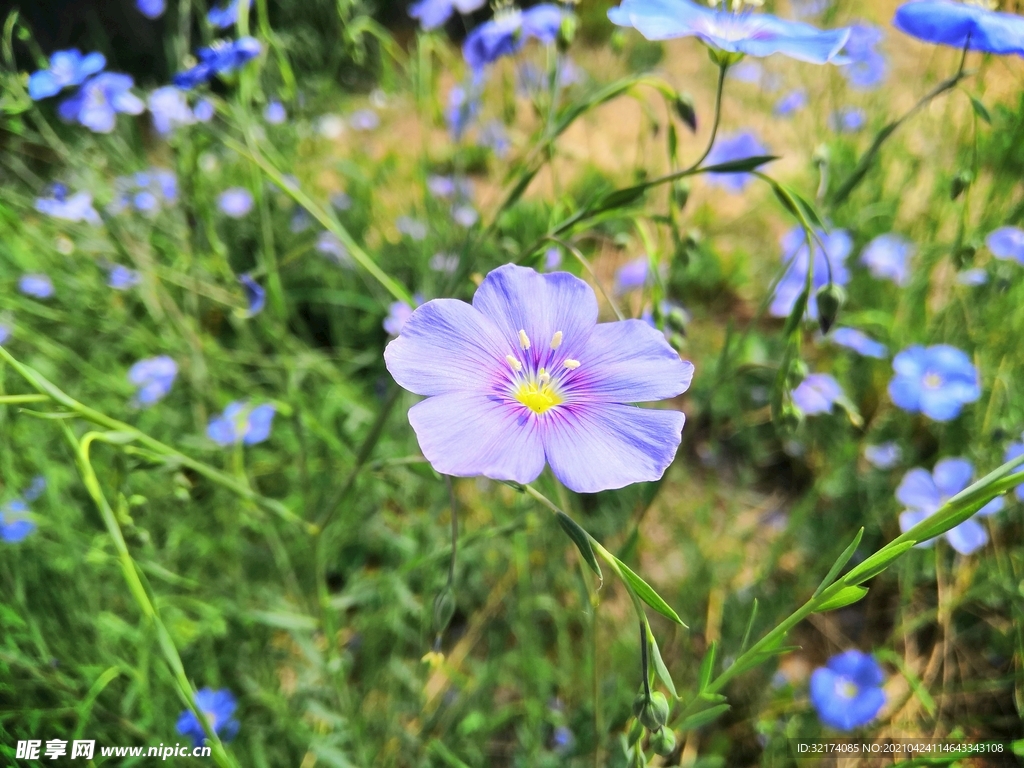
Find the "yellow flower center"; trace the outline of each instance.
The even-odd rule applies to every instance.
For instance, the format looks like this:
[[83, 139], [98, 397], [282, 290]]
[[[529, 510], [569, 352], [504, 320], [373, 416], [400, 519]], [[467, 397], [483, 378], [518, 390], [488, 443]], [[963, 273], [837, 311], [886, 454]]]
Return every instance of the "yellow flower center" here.
[[[560, 369], [555, 372], [555, 378], [543, 367], [533, 371], [529, 360], [523, 361], [514, 354], [507, 354], [506, 360], [512, 372], [511, 395], [520, 403], [539, 415], [564, 402], [561, 385], [564, 376], [576, 370], [581, 365], [580, 361], [568, 358], [562, 360]], [[520, 349], [525, 353], [531, 349], [531, 341], [525, 331], [521, 329], [517, 334]], [[556, 350], [562, 345], [563, 331], [555, 331], [549, 346], [552, 351]]]
[[562, 399], [548, 381], [539, 380], [538, 382], [530, 381], [521, 383], [515, 392], [515, 396], [518, 401], [538, 414], [542, 414], [551, 408], [561, 403]]
[[858, 689], [857, 685], [846, 679], [844, 679], [836, 684], [836, 692], [841, 698], [848, 699], [854, 698], [858, 693]]
[[935, 373], [929, 373], [924, 376], [923, 383], [924, 387], [931, 390], [937, 389], [941, 387], [943, 383], [943, 380], [941, 376]]

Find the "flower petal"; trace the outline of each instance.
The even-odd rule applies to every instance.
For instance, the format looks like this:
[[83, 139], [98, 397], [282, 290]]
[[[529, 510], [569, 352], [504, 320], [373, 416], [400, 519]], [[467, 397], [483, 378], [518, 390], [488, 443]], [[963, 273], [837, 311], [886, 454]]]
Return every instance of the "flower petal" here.
[[946, 538], [955, 551], [964, 556], [969, 555], [986, 545], [989, 539], [984, 526], [978, 521], [972, 518], [963, 522], [946, 533]]
[[915, 468], [906, 473], [896, 491], [896, 499], [911, 509], [923, 512], [927, 515], [934, 513], [941, 505], [942, 501], [941, 494], [931, 474], [923, 468]]
[[[905, 511], [899, 515], [899, 524], [902, 533], [906, 533], [914, 527], [929, 517], [928, 513], [917, 511]], [[934, 539], [927, 539], [917, 543], [915, 547], [922, 548], [926, 548], [931, 547], [934, 543]]]
[[554, 409], [544, 415], [549, 419], [544, 423], [543, 438], [546, 457], [558, 479], [570, 489], [582, 493], [595, 493], [603, 490], [620, 488], [633, 483], [659, 480], [673, 460], [679, 445], [685, 416], [679, 411], [653, 410], [614, 404], [576, 405]]
[[952, 497], [967, 487], [973, 474], [973, 465], [964, 458], [948, 458], [940, 461], [935, 465], [933, 472], [934, 483], [943, 496]]

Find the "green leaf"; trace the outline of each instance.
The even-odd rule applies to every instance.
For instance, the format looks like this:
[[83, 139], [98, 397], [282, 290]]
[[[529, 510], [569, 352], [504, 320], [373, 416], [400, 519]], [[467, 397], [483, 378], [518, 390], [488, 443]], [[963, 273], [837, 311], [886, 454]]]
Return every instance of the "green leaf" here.
[[795, 302], [792, 310], [786, 321], [783, 331], [783, 338], [791, 336], [799, 327], [801, 321], [805, 313], [809, 295], [806, 289], [800, 293]]
[[709, 687], [713, 673], [717, 648], [717, 643], [712, 642], [706, 652], [701, 664], [699, 674], [699, 691], [703, 693]]
[[756, 619], [759, 607], [759, 601], [754, 597], [751, 614], [749, 619], [741, 642], [740, 650], [741, 654], [746, 649], [754, 623]]
[[838, 609], [852, 604], [863, 598], [867, 593], [869, 589], [859, 586], [847, 586], [840, 590], [832, 597], [816, 607], [815, 612], [823, 612]]
[[686, 627], [677, 614], [657, 592], [620, 560], [612, 555], [608, 555], [613, 558], [621, 572], [623, 578], [636, 593], [641, 600], [659, 613], [681, 626]]
[[849, 572], [843, 579], [844, 584], [854, 585], [859, 584], [881, 573], [896, 559], [916, 545], [916, 541], [907, 541], [892, 547], [886, 547], [872, 555]]
[[576, 546], [584, 560], [591, 569], [603, 582], [603, 576], [590, 541], [590, 535], [566, 514], [562, 512], [556, 512], [557, 521]]
[[734, 173], [749, 172], [763, 165], [778, 159], [778, 156], [764, 155], [758, 155], [709, 166], [704, 166], [699, 169], [701, 173]]
[[655, 638], [648, 628], [647, 633], [650, 641], [651, 655], [653, 660], [656, 673], [673, 697], [678, 698], [678, 694], [668, 669], [662, 658], [660, 651]]
[[972, 95], [969, 95], [972, 107], [976, 115], [989, 125], [991, 125], [992, 121], [989, 111], [981, 101]]
[[607, 211], [629, 206], [643, 198], [649, 185], [643, 184], [615, 190], [597, 200], [587, 211], [588, 216]]
[[[734, 664], [736, 670], [733, 674], [740, 674], [756, 667], [774, 657], [800, 650], [801, 646], [778, 646], [778, 647], [762, 650], [745, 657], [740, 657]], [[730, 671], [734, 668], [730, 666]]]
[[693, 730], [711, 722], [727, 711], [731, 708], [729, 704], [721, 704], [694, 714], [684, 719], [676, 728], [681, 731]]
[[853, 540], [846, 548], [835, 562], [819, 586], [814, 593], [812, 597], [817, 597], [825, 589], [832, 584], [838, 574], [850, 559], [861, 542], [865, 528], [861, 527]]

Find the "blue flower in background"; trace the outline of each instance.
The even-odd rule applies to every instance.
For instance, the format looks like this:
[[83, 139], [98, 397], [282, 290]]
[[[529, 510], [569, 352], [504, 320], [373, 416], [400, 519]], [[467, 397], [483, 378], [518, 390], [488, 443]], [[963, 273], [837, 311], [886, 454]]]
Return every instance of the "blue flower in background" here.
[[[807, 315], [812, 319], [818, 319], [817, 290], [828, 284], [830, 265], [833, 284], [843, 286], [849, 282], [849, 273], [844, 263], [852, 249], [852, 241], [846, 230], [835, 230], [829, 234], [817, 229], [817, 238], [813, 239], [813, 264], [812, 289], [807, 306]], [[791, 265], [777, 286], [769, 311], [774, 317], [787, 317], [792, 311], [798, 298], [805, 288], [807, 275], [810, 263], [805, 235], [802, 227], [796, 226], [787, 232], [780, 240], [783, 252], [782, 261]]]
[[[392, 336], [398, 336], [404, 327], [406, 322], [412, 314], [415, 308], [407, 303], [401, 301], [397, 301], [390, 304], [389, 309], [389, 313], [383, 322], [383, 328], [385, 332]], [[422, 295], [417, 294], [412, 297], [417, 308], [423, 301]]]
[[850, 650], [830, 658], [825, 667], [815, 668], [810, 680], [810, 699], [822, 723], [838, 730], [848, 731], [868, 724], [874, 720], [887, 699], [882, 688], [885, 679], [883, 671], [872, 656], [856, 650]]
[[101, 53], [95, 52], [83, 56], [77, 48], [56, 52], [51, 56], [48, 69], [35, 72], [29, 77], [28, 92], [32, 100], [40, 100], [57, 94], [66, 87], [80, 85], [89, 77], [102, 71], [106, 65], [106, 59]]
[[460, 205], [452, 208], [452, 218], [455, 223], [464, 228], [470, 228], [476, 224], [479, 219], [479, 215], [475, 208], [469, 205]]
[[128, 268], [121, 265], [114, 265], [110, 270], [108, 276], [108, 286], [116, 290], [123, 291], [128, 290], [136, 285], [141, 281], [141, 277], [137, 271]]
[[421, 241], [425, 239], [428, 233], [428, 229], [426, 223], [408, 216], [400, 216], [396, 221], [396, 226], [399, 232], [404, 235], [415, 241]]
[[564, 725], [560, 725], [555, 728], [552, 734], [550, 744], [552, 750], [559, 754], [565, 755], [571, 752], [575, 744], [575, 738], [571, 729]]
[[173, 79], [174, 85], [185, 90], [190, 90], [209, 81], [217, 75], [230, 73], [260, 55], [261, 47], [259, 41], [251, 37], [243, 37], [233, 41], [220, 41], [209, 47], [197, 50], [198, 65], [177, 74]]
[[159, 356], [138, 361], [129, 369], [128, 376], [129, 382], [138, 388], [135, 400], [137, 405], [150, 406], [162, 399], [168, 394], [177, 376], [178, 368], [174, 360], [168, 356]]
[[459, 255], [442, 252], [438, 252], [432, 256], [429, 262], [430, 268], [436, 271], [451, 275], [457, 271], [460, 263]]
[[794, 404], [807, 415], [814, 415], [832, 412], [833, 405], [845, 397], [843, 390], [835, 378], [827, 374], [815, 373], [809, 375], [790, 393]]
[[[209, 688], [204, 688], [196, 693], [195, 702], [198, 709], [203, 712], [211, 727], [218, 737], [224, 741], [229, 741], [237, 735], [241, 724], [233, 717], [237, 707], [237, 702], [233, 695], [226, 689], [215, 691]], [[191, 710], [185, 710], [180, 715], [176, 725], [176, 730], [180, 735], [191, 738], [195, 746], [202, 746], [206, 739], [206, 734], [199, 720]]]
[[11, 332], [9, 325], [0, 323], [0, 345], [4, 344], [10, 336]]
[[419, 0], [410, 6], [408, 10], [409, 16], [419, 21], [423, 30], [427, 31], [435, 29], [445, 24], [455, 11], [465, 16], [484, 6], [487, 0]]
[[801, 19], [819, 16], [831, 6], [831, 0], [791, 0], [790, 5], [794, 16]]
[[[768, 155], [769, 151], [751, 131], [744, 131], [739, 133], [720, 136], [705, 159], [703, 166], [708, 167], [736, 161], [751, 157]], [[730, 173], [718, 173], [712, 172], [703, 174], [708, 183], [722, 187], [733, 193], [742, 192], [754, 177], [748, 172]]]
[[156, 19], [163, 15], [166, 9], [166, 0], [136, 0], [136, 6], [138, 11], [144, 16], [150, 19]]
[[890, 441], [885, 443], [865, 446], [864, 451], [865, 459], [873, 466], [878, 469], [885, 470], [895, 467], [902, 460], [902, 451], [898, 444]]
[[[220, 29], [225, 29], [237, 23], [239, 8], [239, 0], [231, 0], [227, 6], [211, 8], [207, 15], [207, 21], [214, 27]], [[246, 0], [250, 9], [252, 6], [252, 0]]]
[[915, 250], [914, 244], [897, 234], [890, 233], [877, 236], [871, 240], [861, 253], [860, 262], [867, 267], [870, 273], [877, 278], [890, 280], [899, 286], [905, 285], [910, 278], [910, 266], [909, 261], [913, 257]]
[[1006, 226], [995, 230], [986, 237], [986, 245], [995, 257], [1003, 260], [1010, 259], [1024, 265], [1024, 230], [1011, 226]]
[[19, 290], [24, 294], [35, 298], [44, 299], [52, 297], [55, 291], [51, 280], [46, 274], [28, 274], [21, 277], [18, 284]]
[[229, 404], [221, 415], [210, 420], [207, 429], [207, 436], [220, 446], [228, 446], [240, 443], [251, 445], [265, 441], [269, 437], [276, 410], [272, 404], [264, 404], [253, 407], [246, 403], [237, 401]]
[[188, 105], [185, 92], [174, 86], [165, 86], [152, 91], [147, 100], [147, 105], [151, 114], [155, 129], [163, 136], [168, 136], [176, 127], [193, 124], [197, 119]]
[[77, 122], [97, 133], [111, 133], [116, 125], [116, 114], [121, 113], [136, 115], [141, 114], [145, 108], [145, 103], [131, 92], [134, 82], [131, 76], [118, 73], [104, 72], [91, 78], [82, 85], [77, 93], [62, 102], [58, 108], [58, 115], [67, 122]]
[[753, 84], [757, 84], [761, 83], [764, 72], [763, 67], [760, 62], [750, 59], [745, 59], [729, 69], [728, 74], [729, 78], [741, 82]]
[[376, 129], [380, 124], [380, 118], [374, 110], [366, 108], [353, 112], [349, 119], [349, 124], [354, 130], [361, 131], [368, 131]]
[[351, 257], [346, 247], [336, 235], [329, 231], [324, 231], [319, 235], [315, 245], [315, 250], [319, 253], [327, 257], [340, 266], [349, 267], [353, 265]]
[[117, 178], [114, 182], [115, 198], [107, 207], [108, 212], [117, 215], [131, 208], [137, 211], [151, 216], [156, 214], [164, 205], [173, 205], [177, 199], [177, 179], [173, 172], [159, 168], [152, 168], [147, 171]]
[[476, 118], [479, 111], [478, 83], [474, 82], [471, 86], [467, 87], [457, 85], [452, 87], [448, 95], [448, 102], [445, 114], [448, 130], [455, 142], [460, 141], [466, 130]]
[[28, 488], [23, 492], [22, 497], [26, 502], [32, 502], [40, 498], [45, 491], [47, 486], [46, 479], [41, 475], [36, 475], [32, 480]]
[[[906, 473], [896, 491], [896, 499], [908, 509], [899, 515], [900, 530], [905, 533], [936, 512], [950, 499], [969, 485], [974, 471], [972, 463], [962, 458], [946, 458], [937, 463], [932, 474], [922, 468], [915, 468]], [[988, 543], [988, 535], [983, 525], [972, 517], [943, 534], [956, 552], [967, 556]], [[1006, 504], [1001, 496], [992, 500], [977, 512], [976, 516], [989, 516], [1002, 510]], [[932, 546], [932, 540], [917, 543], [918, 548]]]
[[273, 100], [266, 107], [263, 114], [265, 121], [272, 125], [278, 125], [284, 123], [287, 118], [287, 112], [281, 101]]
[[956, 280], [959, 284], [973, 287], [985, 284], [988, 280], [988, 275], [984, 269], [974, 268], [958, 273]]
[[491, 120], [480, 130], [480, 145], [490, 148], [496, 157], [503, 159], [508, 155], [511, 147], [511, 143], [504, 125], [499, 120]]
[[561, 266], [563, 259], [562, 251], [559, 247], [553, 246], [545, 251], [544, 258], [545, 268], [548, 272], [557, 270]]
[[867, 119], [865, 113], [862, 109], [854, 107], [846, 107], [835, 111], [829, 116], [829, 124], [832, 130], [841, 133], [853, 133], [858, 132], [863, 129], [866, 124]]
[[616, 294], [623, 294], [631, 290], [643, 287], [647, 279], [649, 267], [649, 260], [647, 255], [643, 255], [627, 263], [616, 270], [614, 282], [614, 290]]
[[212, 102], [205, 98], [198, 100], [193, 109], [193, 113], [196, 120], [203, 123], [209, 122], [215, 114], [215, 108]]
[[859, 21], [849, 27], [850, 35], [844, 50], [849, 62], [841, 71], [852, 87], [864, 90], [877, 88], [885, 79], [888, 73], [887, 61], [884, 55], [877, 51], [876, 47], [882, 40], [885, 34], [879, 27]]
[[948, 345], [938, 345], [926, 347], [915, 345], [897, 354], [893, 361], [895, 375], [888, 385], [889, 394], [895, 404], [902, 409], [911, 412], [921, 412], [935, 421], [948, 421], [959, 415], [964, 404], [974, 402], [981, 397], [981, 388], [977, 370], [963, 351]]
[[12, 544], [21, 542], [36, 529], [36, 524], [26, 517], [29, 511], [24, 499], [15, 499], [0, 507], [0, 540]]
[[[1008, 462], [1021, 456], [1024, 452], [1024, 442], [1016, 442], [1009, 445], [1006, 450], [1004, 457], [1004, 462]], [[1015, 495], [1019, 500], [1024, 501], [1024, 483], [1015, 487]]]
[[847, 40], [849, 33], [847, 29], [821, 30], [808, 24], [780, 19], [768, 14], [736, 13], [726, 10], [725, 3], [712, 9], [686, 0], [623, 0], [620, 6], [608, 10], [608, 17], [616, 25], [636, 28], [648, 40], [663, 40], [684, 37], [696, 37], [711, 48], [728, 52], [763, 57], [778, 53], [806, 62], [822, 64], [836, 59]]
[[777, 116], [788, 116], [805, 108], [807, 104], [807, 92], [803, 89], [796, 89], [783, 96], [774, 106], [773, 113]]
[[233, 218], [240, 218], [245, 216], [252, 210], [254, 203], [254, 199], [251, 193], [246, 189], [239, 187], [234, 187], [226, 190], [218, 196], [218, 208], [226, 215]]
[[93, 199], [91, 193], [84, 191], [76, 193], [68, 197], [64, 185], [56, 185], [52, 197], [36, 199], [34, 206], [37, 211], [54, 218], [74, 222], [84, 222], [99, 226], [102, 220], [100, 216], [93, 206]]
[[329, 200], [330, 204], [338, 211], [346, 211], [351, 209], [352, 205], [352, 199], [347, 193], [339, 191], [331, 194]]
[[559, 6], [549, 3], [542, 3], [523, 11], [516, 9], [500, 9], [493, 19], [475, 28], [467, 37], [463, 45], [463, 56], [468, 65], [477, 72], [502, 57], [512, 55], [519, 51], [529, 39], [534, 38], [545, 44], [554, 43], [566, 14]]
[[247, 317], [252, 317], [258, 314], [264, 309], [266, 301], [266, 290], [248, 274], [243, 274], [239, 276], [239, 281], [243, 287], [249, 305]]
[[1024, 56], [1024, 18], [1017, 15], [989, 10], [980, 6], [945, 0], [919, 0], [902, 5], [898, 8], [893, 19], [893, 25], [902, 32], [927, 42], [995, 54], [1014, 54]]
[[887, 355], [888, 351], [886, 346], [876, 341], [857, 329], [841, 327], [835, 329], [830, 336], [831, 340], [838, 345], [851, 349], [863, 356], [879, 359], [884, 359]]

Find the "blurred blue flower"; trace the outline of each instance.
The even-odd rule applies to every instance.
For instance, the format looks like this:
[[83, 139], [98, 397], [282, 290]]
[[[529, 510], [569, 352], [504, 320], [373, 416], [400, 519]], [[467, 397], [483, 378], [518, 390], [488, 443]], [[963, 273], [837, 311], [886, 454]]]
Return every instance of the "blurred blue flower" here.
[[47, 486], [46, 479], [41, 475], [37, 475], [30, 481], [30, 485], [23, 491], [22, 497], [25, 501], [30, 503], [40, 498], [45, 491]]
[[446, 23], [455, 10], [463, 15], [467, 15], [479, 9], [485, 4], [487, 0], [419, 0], [408, 7], [409, 16], [419, 21], [423, 30], [427, 31], [435, 29]]
[[429, 262], [430, 269], [447, 274], [454, 274], [459, 267], [460, 259], [458, 255], [443, 252], [439, 252], [432, 256]]
[[240, 218], [245, 216], [252, 210], [254, 203], [254, 199], [251, 193], [246, 189], [239, 187], [234, 187], [226, 190], [218, 196], [218, 207], [224, 214], [233, 218]]
[[[950, 499], [969, 485], [974, 471], [972, 463], [962, 458], [946, 458], [937, 463], [932, 474], [922, 468], [915, 468], [906, 473], [896, 491], [896, 499], [907, 508], [899, 517], [900, 530], [905, 533], [936, 512]], [[988, 535], [983, 525], [972, 517], [943, 534], [956, 552], [967, 556], [988, 543]], [[1005, 505], [1004, 497], [998, 496], [976, 512], [976, 516], [989, 516], [1002, 510]], [[932, 539], [917, 543], [917, 547], [927, 547], [933, 544]]]
[[[207, 21], [214, 27], [220, 29], [225, 29], [237, 23], [239, 8], [239, 0], [231, 0], [225, 7], [215, 7], [210, 9], [207, 15]], [[250, 9], [252, 6], [252, 0], [247, 0]]]
[[457, 142], [461, 140], [466, 130], [476, 118], [479, 110], [479, 101], [476, 84], [475, 83], [468, 88], [458, 85], [452, 87], [448, 95], [448, 103], [445, 113], [446, 123], [453, 140]]
[[865, 125], [867, 120], [866, 115], [862, 109], [854, 107], [847, 107], [834, 111], [829, 118], [829, 124], [832, 130], [841, 133], [854, 133], [862, 130]]
[[880, 28], [864, 22], [859, 22], [849, 26], [850, 34], [844, 52], [849, 62], [840, 69], [852, 87], [863, 90], [878, 88], [888, 75], [888, 65], [885, 56], [876, 50], [876, 46], [882, 41], [884, 34]]
[[243, 274], [239, 276], [239, 281], [242, 285], [249, 305], [247, 317], [252, 317], [260, 313], [264, 308], [266, 301], [266, 290], [248, 274]]
[[556, 270], [561, 266], [563, 259], [562, 251], [559, 247], [554, 246], [545, 250], [544, 261], [546, 271], [552, 271]]
[[266, 107], [263, 114], [265, 121], [272, 125], [278, 125], [284, 123], [287, 118], [287, 112], [281, 101], [273, 100]]
[[448, 199], [454, 196], [456, 191], [456, 184], [454, 178], [450, 176], [429, 175], [426, 182], [428, 191], [433, 197], [443, 199]]
[[499, 120], [491, 120], [482, 129], [480, 133], [480, 145], [489, 147], [497, 158], [503, 159], [507, 156], [511, 147], [511, 143], [504, 125]]
[[374, 110], [366, 108], [355, 111], [351, 114], [349, 120], [349, 124], [354, 130], [361, 131], [368, 131], [376, 129], [380, 124], [380, 118]]
[[340, 211], [346, 211], [352, 208], [352, 200], [350, 196], [344, 192], [335, 192], [330, 195], [329, 202], [334, 208]]
[[1010, 225], [996, 229], [986, 237], [986, 245], [995, 257], [1003, 260], [1010, 259], [1024, 265], [1024, 230]]
[[519, 51], [529, 39], [534, 38], [545, 44], [552, 44], [556, 38], [566, 14], [559, 6], [549, 3], [541, 3], [524, 11], [513, 8], [498, 8], [493, 19], [475, 28], [467, 37], [463, 45], [463, 56], [468, 65], [477, 72], [502, 57], [512, 55]]
[[984, 269], [974, 268], [959, 272], [956, 279], [959, 284], [967, 286], [979, 286], [988, 282], [988, 275]]
[[[768, 155], [769, 151], [750, 130], [738, 133], [720, 136], [705, 159], [703, 166], [708, 167], [736, 161], [751, 157]], [[742, 192], [753, 178], [752, 174], [744, 172], [736, 173], [712, 173], [704, 173], [704, 178], [712, 185], [723, 187], [728, 191], [734, 193]]]
[[113, 289], [121, 291], [128, 290], [136, 285], [141, 281], [141, 277], [137, 271], [120, 265], [113, 265], [109, 271], [107, 285]]
[[58, 115], [67, 122], [77, 122], [97, 133], [111, 133], [116, 125], [116, 114], [121, 113], [136, 115], [141, 114], [145, 108], [145, 103], [131, 92], [134, 82], [131, 76], [119, 73], [103, 72], [87, 80], [74, 95], [60, 103], [58, 107]]
[[172, 205], [176, 202], [178, 192], [176, 175], [168, 169], [151, 168], [147, 171], [128, 176], [117, 177], [114, 182], [115, 198], [107, 207], [108, 212], [117, 215], [130, 208], [151, 215], [157, 213], [164, 204]]
[[66, 190], [61, 184], [54, 191], [54, 196], [46, 198], [37, 198], [34, 206], [37, 211], [55, 218], [75, 222], [86, 222], [98, 226], [102, 221], [100, 216], [93, 206], [93, 199], [91, 193], [84, 191], [66, 197]]
[[196, 120], [203, 123], [209, 122], [215, 114], [215, 108], [213, 104], [210, 100], [203, 98], [196, 103], [193, 109], [193, 113]]
[[895, 375], [888, 385], [889, 394], [895, 404], [902, 409], [911, 412], [921, 412], [935, 421], [948, 421], [959, 415], [964, 404], [974, 402], [981, 397], [981, 388], [977, 370], [965, 353], [954, 347], [945, 344], [926, 347], [916, 345], [898, 353], [892, 362]]
[[9, 325], [0, 323], [0, 345], [4, 344], [10, 336], [11, 332]]
[[829, 658], [826, 666], [815, 669], [810, 680], [810, 699], [822, 723], [838, 730], [848, 731], [868, 724], [874, 720], [887, 699], [882, 688], [885, 678], [881, 668], [872, 656], [856, 650], [849, 650]]
[[773, 113], [777, 116], [788, 116], [805, 108], [807, 104], [807, 92], [803, 89], [796, 89], [783, 96], [774, 106]]
[[649, 259], [646, 254], [628, 262], [616, 270], [614, 281], [614, 293], [623, 294], [631, 290], [643, 287], [647, 279], [649, 268]]
[[22, 499], [15, 499], [0, 507], [0, 540], [12, 544], [21, 542], [36, 529], [36, 524], [26, 517], [29, 511], [27, 505]]
[[[233, 716], [237, 708], [237, 702], [231, 692], [225, 689], [214, 691], [209, 688], [203, 688], [195, 694], [195, 703], [198, 709], [203, 712], [210, 726], [220, 739], [228, 742], [238, 734], [240, 724]], [[191, 738], [195, 746], [202, 746], [206, 739], [206, 733], [196, 715], [189, 709], [181, 712], [176, 725], [176, 730], [182, 736]]]
[[129, 369], [127, 380], [138, 388], [135, 400], [136, 404], [143, 406], [150, 406], [162, 399], [168, 394], [177, 376], [178, 368], [174, 360], [168, 356], [157, 356], [157, 357], [140, 360]]
[[846, 29], [822, 30], [804, 23], [784, 20], [768, 14], [740, 13], [727, 11], [726, 3], [710, 8], [685, 0], [623, 0], [621, 5], [608, 11], [608, 17], [614, 24], [635, 28], [648, 40], [663, 40], [684, 37], [696, 37], [711, 48], [728, 52], [763, 57], [778, 53], [803, 61], [820, 64], [836, 59], [849, 34]]
[[319, 236], [314, 247], [317, 252], [329, 258], [340, 266], [347, 267], [352, 266], [352, 260], [347, 248], [335, 234], [329, 231], [322, 231]]
[[249, 445], [257, 444], [268, 439], [276, 409], [272, 404], [264, 404], [252, 407], [247, 403], [237, 401], [229, 404], [221, 415], [210, 420], [207, 429], [207, 436], [220, 446], [227, 446], [242, 443]]
[[865, 459], [873, 466], [878, 469], [885, 470], [895, 467], [902, 459], [902, 451], [898, 444], [890, 441], [885, 443], [865, 446], [864, 451]]
[[296, 206], [289, 222], [289, 231], [295, 234], [298, 234], [305, 231], [311, 227], [313, 223], [313, 219], [304, 208], [300, 206]]
[[761, 63], [753, 59], [745, 59], [728, 70], [728, 77], [741, 82], [753, 84], [760, 84], [764, 73]]
[[139, 12], [144, 16], [150, 19], [156, 19], [163, 15], [166, 9], [166, 0], [136, 0], [136, 6]]
[[830, 0], [791, 0], [790, 5], [793, 14], [797, 19], [809, 18], [819, 16], [832, 5]]
[[426, 223], [409, 216], [400, 216], [396, 221], [396, 226], [399, 232], [404, 235], [415, 241], [421, 241], [425, 239], [428, 233], [428, 229]]
[[[807, 304], [807, 315], [812, 319], [818, 319], [818, 311], [816, 291], [829, 283], [829, 267], [831, 267], [832, 283], [842, 286], [849, 282], [849, 273], [844, 263], [852, 249], [852, 240], [846, 231], [840, 229], [827, 233], [821, 230], [816, 231], [817, 238], [813, 239], [813, 270], [811, 295]], [[777, 287], [769, 311], [774, 317], [787, 317], [792, 311], [798, 298], [805, 288], [810, 261], [804, 230], [798, 225], [786, 232], [780, 240], [783, 263], [790, 265]]]
[[26, 274], [20, 278], [18, 285], [20, 291], [24, 294], [35, 298], [44, 299], [52, 297], [55, 291], [51, 280], [46, 274]]
[[[397, 301], [390, 304], [389, 309], [389, 313], [383, 322], [383, 329], [391, 336], [398, 336], [401, 332], [406, 322], [416, 308], [403, 301]], [[423, 297], [419, 294], [414, 294], [413, 300], [416, 307], [423, 303]]]
[[802, 382], [791, 392], [792, 401], [805, 415], [815, 415], [831, 412], [834, 404], [845, 397], [843, 390], [837, 381], [831, 375], [819, 373], [813, 373], [806, 376]]
[[[517, 68], [516, 85], [517, 94], [527, 98], [535, 97], [539, 94], [546, 92], [548, 88], [548, 77], [546, 72], [531, 61], [522, 62]], [[565, 88], [580, 81], [582, 77], [581, 72], [571, 59], [566, 56], [560, 56], [558, 60], [557, 78], [556, 83], [559, 88]]]
[[243, 37], [233, 41], [219, 41], [210, 47], [202, 48], [197, 51], [198, 65], [177, 74], [173, 79], [174, 85], [187, 91], [210, 81], [216, 75], [229, 73], [258, 56], [262, 50], [259, 41], [251, 37]]
[[28, 90], [31, 99], [40, 100], [57, 94], [66, 87], [80, 85], [89, 77], [102, 71], [106, 65], [106, 59], [101, 53], [95, 52], [83, 56], [77, 48], [55, 52], [51, 56], [48, 69], [35, 72], [29, 77]]
[[[1024, 452], [1024, 442], [1016, 442], [1010, 444], [1007, 448], [1004, 457], [1004, 462], [1008, 462], [1021, 456]], [[1015, 487], [1015, 495], [1019, 500], [1024, 501], [1024, 483]], [[1018, 471], [1021, 469], [1018, 467]]]
[[174, 86], [165, 86], [152, 91], [147, 100], [147, 104], [152, 117], [154, 128], [163, 136], [168, 136], [177, 126], [192, 125], [196, 119], [186, 100], [185, 92]]
[[866, 266], [872, 275], [877, 278], [890, 280], [901, 287], [906, 284], [910, 276], [910, 266], [909, 261], [913, 257], [915, 250], [914, 244], [899, 235], [892, 233], [880, 235], [871, 240], [862, 252], [859, 261]]
[[888, 351], [886, 346], [876, 341], [857, 329], [842, 327], [834, 329], [830, 336], [832, 342], [853, 350], [862, 356], [883, 359], [887, 356]]
[[571, 752], [575, 744], [575, 738], [571, 729], [563, 725], [555, 727], [551, 737], [551, 748], [554, 752], [564, 755]]
[[464, 228], [470, 228], [476, 224], [479, 219], [479, 215], [475, 208], [469, 205], [457, 205], [452, 210], [452, 218], [455, 223]]
[[916, 0], [899, 6], [892, 21], [893, 25], [902, 32], [927, 42], [995, 54], [1014, 54], [1024, 56], [1024, 18], [1014, 14], [998, 12], [976, 5], [945, 0]]

